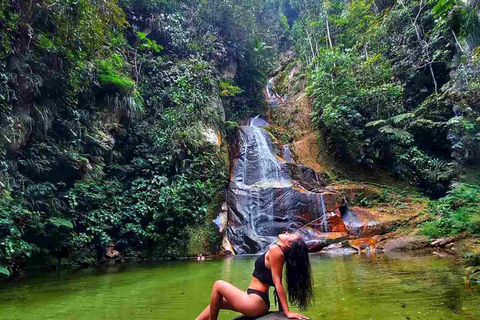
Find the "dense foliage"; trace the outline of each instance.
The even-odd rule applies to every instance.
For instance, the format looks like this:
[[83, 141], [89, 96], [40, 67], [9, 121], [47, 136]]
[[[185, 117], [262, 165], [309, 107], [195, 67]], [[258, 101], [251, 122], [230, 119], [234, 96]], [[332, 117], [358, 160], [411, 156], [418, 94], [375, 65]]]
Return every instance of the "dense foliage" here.
[[225, 125], [225, 109], [229, 118], [248, 116], [262, 108], [261, 93], [267, 71], [285, 39], [285, 29], [278, 10], [279, 1], [254, 1], [182, 0], [50, 0], [14, 1], [1, 0], [0, 8], [0, 275], [20, 275], [30, 264], [50, 268], [65, 266], [76, 268], [103, 262], [107, 246], [113, 242], [123, 259], [171, 257], [188, 254], [190, 250], [206, 250], [218, 240], [212, 221], [217, 203], [222, 200], [227, 168], [225, 145], [220, 143]]
[[462, 184], [456, 184], [448, 191], [447, 196], [435, 201], [431, 201], [429, 208], [431, 215], [431, 221], [425, 222], [422, 226], [422, 233], [432, 238], [446, 236], [455, 235], [462, 232], [467, 232], [471, 234], [480, 234], [480, 186], [476, 185]]
[[428, 1], [424, 0], [380, 1], [367, 0], [335, 1], [291, 0], [291, 5], [300, 13], [292, 28], [291, 37], [309, 75], [309, 91], [314, 103], [313, 121], [326, 132], [333, 150], [341, 160], [356, 163], [367, 168], [387, 168], [401, 178], [415, 183], [432, 196], [439, 197], [445, 194], [452, 180], [459, 176], [463, 167], [474, 165], [480, 158], [480, 111], [479, 107], [480, 63], [478, 56], [480, 46], [479, 10], [477, 2], [463, 3], [456, 1]]
[[[478, 3], [440, 0], [333, 0], [172, 0], [0, 0], [0, 274], [10, 276], [21, 275], [30, 264], [50, 268], [89, 266], [104, 261], [107, 246], [113, 242], [123, 259], [163, 258], [213, 250], [218, 238], [212, 221], [218, 203], [222, 201], [227, 168], [225, 135], [235, 130], [238, 121], [264, 110], [263, 88], [281, 53], [293, 46], [309, 80], [308, 92], [313, 100], [313, 124], [326, 133], [331, 149], [339, 160], [372, 169], [385, 168], [436, 197], [448, 196], [431, 205], [435, 217], [422, 228], [430, 236], [466, 231], [478, 233], [477, 186], [451, 183], [480, 159], [480, 27]], [[270, 128], [289, 143], [295, 134]], [[288, 78], [285, 70], [277, 88], [280, 94]]]

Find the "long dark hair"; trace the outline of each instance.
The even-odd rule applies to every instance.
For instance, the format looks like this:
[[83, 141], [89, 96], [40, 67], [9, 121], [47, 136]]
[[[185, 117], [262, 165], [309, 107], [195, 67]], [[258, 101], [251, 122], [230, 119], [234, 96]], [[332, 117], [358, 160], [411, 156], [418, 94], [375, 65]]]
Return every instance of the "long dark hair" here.
[[310, 306], [313, 299], [313, 288], [312, 290], [313, 280], [311, 274], [311, 268], [308, 253], [308, 247], [302, 239], [300, 239], [292, 243], [291, 247], [285, 252], [286, 270], [286, 281], [288, 289], [288, 297], [291, 304], [298, 307], [300, 310], [304, 310]]

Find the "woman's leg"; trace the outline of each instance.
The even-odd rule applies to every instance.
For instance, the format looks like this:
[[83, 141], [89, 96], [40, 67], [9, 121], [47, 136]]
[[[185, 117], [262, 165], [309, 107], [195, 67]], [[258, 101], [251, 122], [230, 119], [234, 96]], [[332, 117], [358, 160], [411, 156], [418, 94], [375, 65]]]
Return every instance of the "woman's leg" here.
[[210, 314], [209, 320], [217, 320], [219, 311], [225, 303], [222, 301], [226, 300], [226, 307], [239, 312], [246, 316], [251, 317], [259, 316], [267, 312], [268, 308], [262, 298], [257, 295], [250, 295], [225, 281], [216, 281], [213, 286], [210, 304], [209, 308]]
[[[195, 320], [209, 320], [210, 316], [210, 306], [209, 304]], [[225, 298], [223, 298], [222, 305], [220, 309], [225, 309], [235, 311]]]

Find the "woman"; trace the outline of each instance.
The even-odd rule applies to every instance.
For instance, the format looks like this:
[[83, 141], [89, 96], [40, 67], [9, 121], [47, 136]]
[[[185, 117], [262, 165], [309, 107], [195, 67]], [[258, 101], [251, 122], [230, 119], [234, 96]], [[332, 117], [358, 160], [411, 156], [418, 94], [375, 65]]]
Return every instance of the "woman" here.
[[195, 320], [217, 320], [220, 309], [227, 309], [239, 312], [248, 317], [258, 317], [268, 312], [270, 305], [268, 292], [270, 286], [274, 286], [282, 309], [288, 319], [309, 319], [305, 316], [290, 311], [287, 302], [286, 293], [282, 281], [282, 271], [284, 263], [286, 263], [286, 278], [290, 303], [297, 306], [302, 310], [308, 307], [313, 294], [308, 248], [304, 241], [296, 234], [285, 233], [278, 236], [278, 242], [270, 247], [268, 251], [256, 259], [252, 280], [247, 293], [224, 281], [216, 281], [213, 286], [210, 303]]

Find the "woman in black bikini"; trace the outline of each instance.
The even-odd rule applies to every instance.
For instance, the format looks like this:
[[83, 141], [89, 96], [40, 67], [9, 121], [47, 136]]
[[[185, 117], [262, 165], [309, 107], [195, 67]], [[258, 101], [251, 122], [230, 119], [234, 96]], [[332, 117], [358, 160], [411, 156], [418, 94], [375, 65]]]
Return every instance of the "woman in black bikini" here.
[[279, 240], [276, 244], [271, 246], [268, 251], [257, 258], [252, 280], [247, 293], [224, 281], [216, 281], [213, 286], [210, 303], [195, 320], [217, 320], [220, 309], [227, 309], [239, 312], [248, 317], [258, 317], [268, 312], [270, 305], [268, 293], [270, 286], [274, 286], [279, 300], [281, 309], [289, 319], [309, 319], [305, 316], [290, 311], [287, 303], [286, 292], [282, 283], [282, 271], [284, 263], [286, 264], [286, 276], [289, 300], [291, 304], [297, 306], [302, 310], [306, 309], [309, 305], [313, 295], [312, 288], [312, 281], [307, 247], [304, 241], [296, 234], [285, 233], [278, 236]]

